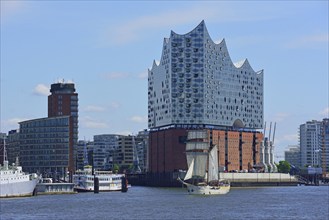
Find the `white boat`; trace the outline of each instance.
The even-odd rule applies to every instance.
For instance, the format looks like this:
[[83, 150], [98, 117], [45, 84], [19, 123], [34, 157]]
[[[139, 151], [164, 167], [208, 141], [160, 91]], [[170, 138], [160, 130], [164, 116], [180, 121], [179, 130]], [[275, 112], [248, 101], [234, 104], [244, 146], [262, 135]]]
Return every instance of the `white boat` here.
[[36, 186], [39, 180], [38, 175], [34, 173], [30, 174], [22, 172], [22, 167], [18, 163], [18, 158], [15, 165], [9, 166], [7, 159], [6, 161], [6, 156], [5, 141], [4, 143], [4, 152], [3, 159], [4, 157], [3, 166], [0, 165], [0, 198], [12, 197], [31, 196], [34, 194]]
[[194, 130], [196, 131], [188, 131], [188, 141], [186, 145], [186, 151], [188, 166], [188, 170], [183, 181], [179, 177], [178, 180], [187, 186], [189, 194], [204, 195], [208, 195], [225, 194], [230, 191], [230, 185], [228, 181], [219, 179], [218, 160], [218, 149], [216, 145], [210, 147], [210, 143], [207, 140], [207, 131]]
[[95, 177], [97, 177], [99, 181], [99, 191], [120, 191], [122, 188], [122, 177], [124, 177], [124, 174], [114, 174], [110, 171], [94, 171], [94, 176], [92, 173], [92, 169], [88, 168], [89, 169], [80, 170], [76, 171], [76, 172], [73, 176], [73, 182], [75, 185], [75, 189], [78, 191], [93, 192], [94, 190], [94, 181]]

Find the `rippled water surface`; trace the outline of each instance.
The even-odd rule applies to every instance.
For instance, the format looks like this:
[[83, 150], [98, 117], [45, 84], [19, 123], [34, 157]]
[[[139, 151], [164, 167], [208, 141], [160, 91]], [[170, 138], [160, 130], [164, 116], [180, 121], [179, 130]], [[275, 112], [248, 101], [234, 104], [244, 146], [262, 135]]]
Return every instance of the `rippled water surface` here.
[[48, 220], [57, 219], [158, 219], [250, 219], [310, 219], [329, 220], [329, 186], [323, 186], [318, 187], [308, 186], [284, 187], [240, 188], [232, 188], [230, 192], [226, 195], [208, 196], [193, 196], [187, 194], [186, 189], [174, 188], [133, 187], [126, 193], [117, 192], [83, 193], [68, 195], [40, 195], [35, 197], [25, 198], [1, 199], [0, 204], [1, 213], [0, 220], [13, 219], [44, 219]]

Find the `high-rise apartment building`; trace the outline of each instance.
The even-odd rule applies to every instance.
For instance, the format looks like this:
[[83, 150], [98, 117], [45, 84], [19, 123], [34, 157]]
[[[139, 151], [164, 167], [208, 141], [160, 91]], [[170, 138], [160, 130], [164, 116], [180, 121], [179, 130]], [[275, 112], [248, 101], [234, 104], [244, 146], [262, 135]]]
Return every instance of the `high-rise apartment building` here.
[[233, 64], [224, 39], [219, 43], [215, 43], [209, 35], [204, 20], [196, 28], [186, 34], [178, 34], [172, 31], [169, 38], [164, 38], [160, 63], [153, 62], [152, 68], [148, 71], [148, 125], [150, 129], [149, 142], [149, 172], [164, 177], [160, 182], [166, 178], [170, 178], [172, 172], [187, 168], [185, 149], [186, 136], [189, 129], [207, 129], [210, 143], [219, 145], [219, 165], [225, 170], [235, 170], [248, 169], [259, 162], [259, 149], [263, 138], [263, 134], [255, 130], [263, 127], [263, 70], [254, 72], [247, 59]]
[[165, 38], [163, 44], [162, 56], [159, 64], [153, 61], [153, 65], [148, 74], [148, 125], [150, 129], [174, 125], [188, 125], [192, 127], [201, 125], [222, 126], [230, 126], [244, 128], [258, 129], [263, 127], [263, 70], [258, 71], [254, 71], [250, 65], [247, 59], [237, 63], [233, 63], [229, 55], [225, 40], [223, 40], [219, 43], [215, 43], [209, 35], [205, 24], [203, 20], [196, 28], [187, 34], [179, 35], [172, 31], [169, 38]]
[[320, 166], [321, 164], [320, 159], [321, 161], [320, 140], [320, 134], [321, 123], [320, 121], [312, 120], [313, 121], [309, 121], [304, 124], [300, 125], [299, 133], [300, 143], [300, 144], [301, 166]]
[[78, 93], [76, 93], [75, 87], [74, 83], [68, 83], [64, 82], [59, 82], [52, 84], [50, 90], [51, 94], [48, 97], [48, 117], [66, 116], [70, 116], [69, 120], [70, 122], [70, 131], [69, 136], [70, 134], [69, 153], [69, 165], [68, 169], [72, 174], [75, 170], [76, 152], [78, 140]]

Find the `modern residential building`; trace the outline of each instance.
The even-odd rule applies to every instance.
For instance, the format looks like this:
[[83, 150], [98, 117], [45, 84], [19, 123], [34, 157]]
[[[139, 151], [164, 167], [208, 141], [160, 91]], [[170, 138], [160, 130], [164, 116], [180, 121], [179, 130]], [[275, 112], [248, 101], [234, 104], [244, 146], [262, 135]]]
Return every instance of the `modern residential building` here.
[[6, 141], [7, 155], [9, 163], [10, 164], [15, 163], [17, 158], [19, 162], [20, 154], [20, 134], [18, 129], [15, 130], [12, 130], [8, 132], [8, 135]]
[[94, 138], [93, 156], [93, 160], [94, 168], [98, 170], [113, 170], [113, 159], [115, 151], [117, 150], [119, 145], [118, 142], [120, 138], [120, 135], [110, 134], [104, 134], [100, 135], [95, 135]]
[[284, 152], [284, 157], [285, 161], [289, 162], [289, 163], [295, 167], [299, 167], [301, 166], [300, 149], [298, 145], [290, 145], [289, 147], [288, 145], [288, 150]]
[[75, 87], [74, 83], [67, 82], [63, 82], [59, 82], [52, 84], [50, 90], [51, 94], [48, 97], [48, 117], [69, 116], [70, 126], [70, 131], [69, 136], [70, 134], [69, 153], [69, 164], [68, 171], [72, 174], [75, 170], [76, 152], [78, 140], [78, 93], [76, 93]]
[[225, 40], [215, 44], [208, 33], [204, 20], [196, 28], [186, 34], [181, 35], [172, 31], [169, 38], [164, 39], [160, 63], [153, 62], [152, 68], [148, 71], [148, 125], [150, 129], [149, 142], [149, 172], [155, 174], [166, 174], [187, 168], [185, 149], [186, 136], [189, 129], [206, 129], [211, 143], [219, 144], [220, 164], [226, 171], [248, 169], [259, 162], [259, 148], [264, 135], [256, 130], [263, 128], [263, 70], [254, 72], [247, 59], [240, 62], [233, 63], [229, 55]]
[[325, 174], [329, 173], [329, 118], [324, 118], [321, 123], [320, 134], [320, 144], [321, 162], [321, 166], [323, 170], [324, 174]]
[[117, 164], [123, 170], [133, 170], [134, 166], [134, 159], [136, 159], [134, 152], [135, 151], [136, 153], [136, 147], [138, 144], [143, 142], [142, 138], [131, 135], [126, 136], [120, 135], [118, 141], [118, 147], [115, 151], [113, 159], [113, 164]]
[[70, 166], [70, 146], [72, 135], [70, 135], [71, 127], [70, 116], [57, 116], [59, 117], [42, 118], [19, 122], [20, 128], [20, 162], [24, 169], [24, 171], [31, 172], [39, 172], [45, 175], [52, 176], [64, 176]]
[[93, 156], [93, 152], [94, 142], [92, 141], [79, 140], [78, 143], [77, 153], [76, 162], [76, 169], [79, 170], [83, 170], [85, 166], [89, 165], [91, 166], [93, 162], [92, 158]]
[[320, 121], [312, 120], [300, 125], [299, 133], [300, 145], [301, 165], [302, 167], [307, 166], [321, 166], [321, 159], [320, 142], [321, 144], [320, 135], [321, 123]]
[[148, 160], [149, 162], [148, 147], [149, 133], [145, 128], [145, 130], [138, 132], [137, 139], [138, 140], [143, 140], [135, 144], [136, 148], [136, 152], [139, 168], [140, 166], [141, 172], [145, 173], [148, 172]]

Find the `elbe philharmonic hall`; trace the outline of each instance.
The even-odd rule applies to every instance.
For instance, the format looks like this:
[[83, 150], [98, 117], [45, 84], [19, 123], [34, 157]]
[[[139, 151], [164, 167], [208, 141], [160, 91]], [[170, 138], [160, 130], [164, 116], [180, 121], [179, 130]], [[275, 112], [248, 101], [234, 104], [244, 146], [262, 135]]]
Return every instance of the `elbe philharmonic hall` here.
[[208, 32], [204, 20], [195, 29], [185, 34], [178, 34], [172, 31], [169, 38], [164, 38], [160, 63], [154, 62], [148, 73], [148, 126], [150, 130], [149, 141], [149, 173], [161, 181], [171, 177], [173, 173], [187, 169], [185, 147], [187, 132], [193, 129], [202, 129], [207, 130], [210, 143], [217, 145], [219, 150], [219, 166], [221, 171], [247, 170], [260, 162], [260, 149], [263, 139], [263, 134], [256, 129], [263, 129], [264, 120], [263, 115], [264, 105], [263, 94], [264, 90], [263, 83], [263, 70], [254, 71], [250, 65], [247, 59], [239, 62], [233, 63], [231, 59], [224, 39], [219, 43], [215, 43], [211, 38]]

